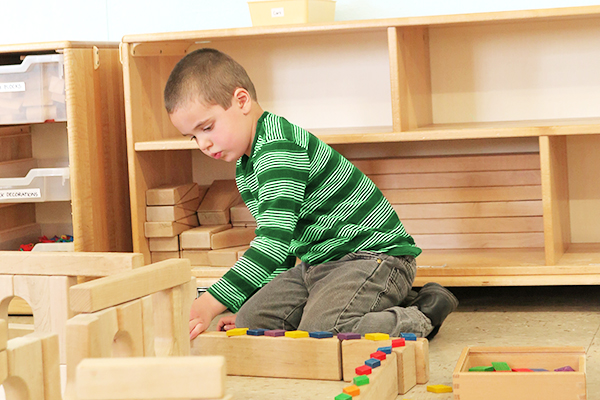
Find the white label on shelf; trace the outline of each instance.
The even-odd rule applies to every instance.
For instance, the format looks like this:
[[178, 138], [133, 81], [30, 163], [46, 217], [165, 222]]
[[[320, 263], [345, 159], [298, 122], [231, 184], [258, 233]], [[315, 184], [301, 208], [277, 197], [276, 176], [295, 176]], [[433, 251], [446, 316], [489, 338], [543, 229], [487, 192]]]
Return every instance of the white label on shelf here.
[[283, 17], [284, 17], [284, 8], [282, 7], [278, 7], [280, 8], [272, 8], [271, 10], [271, 14], [272, 18]]
[[0, 92], [23, 92], [26, 90], [25, 87], [25, 82], [6, 82], [4, 83], [0, 83]]
[[34, 189], [20, 189], [0, 190], [0, 200], [26, 199], [41, 198], [41, 191], [38, 187]]

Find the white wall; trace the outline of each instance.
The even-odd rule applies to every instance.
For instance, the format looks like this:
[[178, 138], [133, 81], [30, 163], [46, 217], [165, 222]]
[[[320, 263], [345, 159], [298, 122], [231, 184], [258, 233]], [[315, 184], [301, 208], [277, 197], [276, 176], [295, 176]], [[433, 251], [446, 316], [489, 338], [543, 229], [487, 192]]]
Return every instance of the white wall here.
[[[0, 44], [7, 44], [63, 40], [84, 41], [120, 41], [123, 35], [130, 34], [243, 27], [252, 25], [246, 0], [147, 0], [143, 1], [125, 0], [0, 0], [0, 15], [2, 19], [0, 26]], [[600, 3], [590, 0], [454, 0], [421, 0], [417, 1], [399, 0], [336, 0], [336, 20], [352, 20], [497, 11], [593, 5]]]

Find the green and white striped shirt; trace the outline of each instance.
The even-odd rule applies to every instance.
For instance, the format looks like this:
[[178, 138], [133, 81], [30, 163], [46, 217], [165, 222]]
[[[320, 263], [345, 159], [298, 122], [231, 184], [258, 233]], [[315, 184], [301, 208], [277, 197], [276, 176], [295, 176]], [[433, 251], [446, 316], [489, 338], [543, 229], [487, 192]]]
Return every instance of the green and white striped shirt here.
[[373, 182], [335, 150], [305, 130], [276, 115], [266, 112], [259, 118], [250, 158], [244, 154], [236, 163], [236, 182], [242, 198], [257, 221], [256, 237], [242, 258], [217, 282], [208, 289], [213, 296], [235, 313], [250, 296], [280, 273], [293, 267], [296, 257], [312, 266], [341, 258], [347, 254], [358, 251], [374, 251], [396, 256], [407, 255], [418, 256], [421, 251], [407, 233], [393, 208]]

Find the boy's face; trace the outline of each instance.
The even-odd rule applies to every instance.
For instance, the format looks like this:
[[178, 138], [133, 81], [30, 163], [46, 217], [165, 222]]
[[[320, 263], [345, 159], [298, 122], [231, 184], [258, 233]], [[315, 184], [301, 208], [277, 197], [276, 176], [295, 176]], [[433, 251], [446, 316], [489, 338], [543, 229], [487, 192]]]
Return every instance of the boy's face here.
[[229, 162], [235, 161], [246, 153], [249, 157], [253, 140], [255, 127], [253, 119], [248, 117], [247, 104], [243, 98], [241, 100], [235, 95], [239, 92], [236, 89], [231, 106], [226, 111], [221, 105], [206, 105], [199, 101], [191, 101], [175, 110], [170, 116], [173, 125], [185, 136], [195, 140], [201, 151], [208, 156], [215, 159], [219, 159]]

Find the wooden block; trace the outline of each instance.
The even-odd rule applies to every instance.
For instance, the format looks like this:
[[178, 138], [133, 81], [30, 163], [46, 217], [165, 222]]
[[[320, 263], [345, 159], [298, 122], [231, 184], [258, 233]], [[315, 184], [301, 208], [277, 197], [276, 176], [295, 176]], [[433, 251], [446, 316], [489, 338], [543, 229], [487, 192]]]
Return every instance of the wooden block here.
[[397, 174], [389, 173], [377, 175], [369, 175], [369, 177], [376, 185], [379, 189], [404, 189], [427, 188], [462, 187], [495, 187], [502, 186], [506, 187], [526, 185], [541, 185], [541, 172], [539, 168], [534, 170], [477, 171], [461, 172], [414, 173]]
[[241, 336], [227, 337], [225, 332], [205, 332], [192, 341], [192, 355], [222, 355], [226, 357], [228, 374], [233, 375], [309, 379], [334, 380], [341, 380], [341, 357], [338, 338], [332, 338], [319, 339], [313, 338], [298, 338], [259, 336]]
[[82, 361], [77, 368], [77, 397], [81, 400], [132, 399], [146, 399], [150, 400], [167, 399], [212, 399], [223, 398], [225, 393], [226, 366], [224, 357], [216, 356], [208, 357], [173, 357], [90, 359]]
[[44, 394], [44, 383], [42, 345], [41, 340], [27, 336], [10, 340], [7, 345], [7, 351], [8, 378], [3, 384], [6, 398], [11, 399], [45, 399]]
[[90, 358], [111, 357], [113, 340], [119, 329], [117, 312], [114, 307], [91, 314], [79, 314], [67, 321], [67, 381], [64, 396], [64, 400], [78, 400], [76, 393], [76, 367], [83, 359]]
[[387, 359], [381, 362], [381, 366], [374, 369], [369, 377], [369, 384], [360, 387], [360, 395], [356, 397], [356, 400], [395, 400], [398, 395], [398, 387], [397, 378], [398, 374], [397, 370], [398, 362], [396, 358], [396, 353], [391, 353]]
[[370, 354], [376, 351], [380, 347], [391, 346], [391, 340], [376, 341], [364, 339], [357, 339], [355, 340], [343, 340], [341, 343], [343, 380], [349, 382], [357, 375], [355, 369], [364, 364], [364, 361], [368, 359]]
[[189, 184], [177, 185], [165, 185], [157, 188], [146, 190], [146, 204], [149, 206], [174, 205], [193, 199], [200, 197], [200, 187], [195, 183], [187, 183]]
[[198, 206], [199, 202], [199, 198], [197, 198], [179, 205], [167, 206], [150, 206], [146, 207], [146, 221], [151, 222], [165, 222], [176, 221], [196, 213], [196, 209], [190, 209], [186, 207]]
[[78, 283], [76, 277], [58, 276], [39, 276], [15, 275], [13, 279], [14, 289], [14, 294], [28, 302], [33, 312], [35, 332], [56, 333], [58, 336], [60, 344], [60, 359], [62, 364], [66, 364], [66, 324], [67, 320], [75, 315], [71, 310], [69, 306], [69, 289]]
[[40, 341], [42, 346], [42, 368], [43, 374], [44, 400], [62, 400], [62, 395], [60, 369], [60, 359], [59, 336], [53, 333], [34, 332], [26, 337], [32, 338]]
[[155, 238], [149, 238], [148, 240], [149, 246], [149, 250], [152, 252], [177, 251], [179, 251], [179, 236], [173, 236], [175, 237]]
[[189, 318], [191, 305], [196, 296], [196, 283], [194, 279], [189, 278], [187, 282], [172, 288], [160, 291], [152, 295], [154, 319], [154, 334], [155, 338], [154, 345], [155, 354], [159, 357], [166, 356], [188, 356], [190, 352], [189, 327]]
[[0, 382], [3, 382], [7, 379], [8, 375], [8, 359], [7, 352], [6, 350], [2, 350], [1, 352], [0, 350]]
[[415, 345], [408, 345], [406, 346], [393, 348], [392, 351], [396, 355], [397, 363], [397, 380], [398, 390], [397, 394], [405, 394], [415, 386], [417, 382], [415, 355]]
[[417, 338], [417, 342], [406, 342], [406, 346], [413, 346], [415, 349], [416, 378], [416, 384], [424, 384], [428, 382], [430, 375], [429, 352], [429, 346], [427, 338]]
[[244, 252], [250, 247], [247, 245], [242, 245], [244, 246], [229, 247], [216, 250], [209, 250], [208, 255], [209, 265], [216, 267], [230, 267], [234, 265], [237, 261], [239, 259], [238, 255], [239, 251]]
[[231, 229], [231, 224], [221, 224], [223, 225], [205, 226], [201, 226], [187, 230], [180, 235], [180, 245], [182, 250], [199, 249], [211, 249], [211, 236], [222, 231]]
[[390, 338], [388, 334], [380, 333], [369, 333], [364, 336], [365, 340], [380, 341], [389, 340], [389, 338]]
[[208, 266], [210, 267], [198, 267], [192, 268], [192, 276], [199, 278], [219, 278], [221, 277], [230, 270], [230, 267], [214, 267]]
[[[540, 399], [551, 400], [574, 399], [587, 399], [586, 388], [586, 350], [582, 347], [561, 346], [545, 347], [511, 346], [507, 347], [467, 347], [463, 349], [453, 372], [453, 396], [462, 400], [481, 400], [481, 394], [485, 393], [486, 400], [499, 400], [504, 399], [519, 400]], [[469, 372], [470, 367], [485, 365], [490, 365], [495, 361], [504, 361], [514, 368], [527, 368], [534, 367], [547, 370], [547, 372]], [[554, 368], [569, 365], [576, 370], [572, 372], [553, 372]]]
[[232, 224], [239, 223], [251, 223], [256, 224], [255, 218], [253, 217], [248, 208], [243, 202], [230, 208], [230, 216]]
[[0, 319], [0, 351], [2, 351], [6, 350], [7, 346], [9, 331], [7, 320], [3, 319]]
[[194, 214], [177, 221], [165, 222], [145, 222], [144, 227], [145, 237], [149, 238], [162, 237], [173, 237], [178, 235], [187, 230], [198, 226], [197, 218]]
[[8, 326], [8, 338], [9, 340], [14, 338], [19, 337], [25, 336], [34, 332], [35, 330], [33, 324], [26, 324], [10, 323]]
[[142, 314], [142, 301], [139, 299], [115, 307], [117, 314], [118, 332], [116, 336], [113, 340], [112, 353], [112, 357], [140, 357], [144, 355], [144, 340]]
[[233, 228], [215, 233], [210, 237], [211, 247], [213, 250], [231, 247], [249, 245], [250, 243], [256, 236], [254, 228]]
[[154, 263], [167, 260], [170, 259], [179, 259], [180, 257], [180, 252], [178, 251], [162, 251], [160, 252], [155, 251], [151, 252], [151, 262]]
[[144, 265], [143, 255], [139, 253], [110, 253], [88, 252], [71, 252], [67, 253], [55, 252], [1, 252], [0, 274], [29, 275], [52, 275], [102, 277], [134, 269]]
[[230, 223], [230, 208], [235, 205], [240, 203], [241, 197], [237, 189], [235, 180], [215, 180], [211, 185], [207, 192], [198, 209], [198, 217], [201, 225], [218, 225]]
[[142, 303], [142, 323], [143, 335], [144, 357], [153, 357], [156, 355], [155, 350], [155, 345], [154, 313], [153, 300], [152, 295], [148, 295], [140, 299]]
[[192, 266], [205, 266], [209, 265], [208, 254], [208, 250], [181, 250], [181, 258], [184, 258], [190, 260]]
[[210, 278], [206, 277], [208, 278], [196, 278], [196, 282], [197, 288], [201, 289], [205, 289], [209, 287], [215, 283], [220, 279], [218, 278]]
[[179, 259], [172, 259], [153, 264], [133, 270], [88, 282], [70, 287], [70, 301], [71, 309], [76, 312], [92, 312], [146, 296], [153, 293], [189, 282], [191, 277], [189, 260]]

